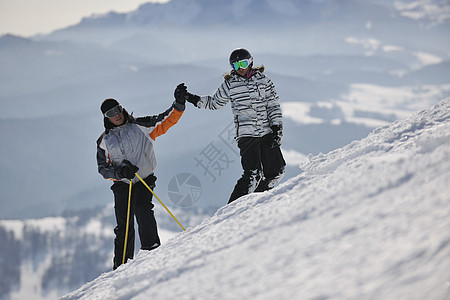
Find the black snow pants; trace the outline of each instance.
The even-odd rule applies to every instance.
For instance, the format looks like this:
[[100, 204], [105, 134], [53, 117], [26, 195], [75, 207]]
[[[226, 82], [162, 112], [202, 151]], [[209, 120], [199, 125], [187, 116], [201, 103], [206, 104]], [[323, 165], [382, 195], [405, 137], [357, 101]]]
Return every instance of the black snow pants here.
[[[141, 249], [148, 250], [154, 249], [160, 245], [160, 241], [157, 230], [157, 226], [153, 211], [152, 194], [140, 181], [132, 185], [127, 245], [125, 261], [134, 257], [135, 232], [134, 225], [134, 215], [138, 225], [138, 231], [141, 244]], [[118, 181], [111, 186], [114, 196], [115, 206], [114, 206], [117, 225], [114, 229], [115, 236], [114, 245], [114, 263], [113, 270], [122, 264], [126, 229], [129, 191], [129, 184]], [[154, 190], [156, 178], [153, 174], [144, 179], [148, 186]]]
[[273, 133], [270, 133], [262, 137], [246, 137], [239, 139], [238, 146], [240, 150], [241, 162], [243, 173], [241, 177], [237, 182], [228, 203], [230, 203], [242, 196], [254, 192], [262, 192], [270, 189], [281, 180], [284, 175], [285, 167], [286, 164], [281, 151], [280, 147], [271, 148], [273, 137]]

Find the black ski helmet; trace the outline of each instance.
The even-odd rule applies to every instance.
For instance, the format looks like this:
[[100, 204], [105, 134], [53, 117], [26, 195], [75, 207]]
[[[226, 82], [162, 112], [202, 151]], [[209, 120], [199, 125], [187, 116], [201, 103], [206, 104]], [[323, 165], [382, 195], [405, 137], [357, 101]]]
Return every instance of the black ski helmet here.
[[118, 101], [117, 100], [112, 98], [108, 98], [103, 101], [100, 108], [103, 114], [110, 109], [118, 105], [120, 105]]
[[249, 59], [252, 58], [250, 52], [243, 48], [237, 48], [239, 49], [235, 49], [230, 55], [229, 62], [231, 64], [238, 61], [245, 59]]

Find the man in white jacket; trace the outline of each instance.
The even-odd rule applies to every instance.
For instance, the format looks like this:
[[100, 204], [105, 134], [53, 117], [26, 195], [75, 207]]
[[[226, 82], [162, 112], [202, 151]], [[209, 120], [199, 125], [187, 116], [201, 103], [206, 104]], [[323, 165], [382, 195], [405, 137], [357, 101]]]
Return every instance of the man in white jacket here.
[[[151, 250], [157, 248], [161, 243], [158, 235], [156, 222], [153, 211], [152, 194], [134, 174], [138, 173], [153, 190], [155, 186], [156, 177], [153, 172], [156, 167], [156, 159], [153, 145], [157, 137], [166, 133], [169, 128], [178, 122], [185, 109], [185, 89], [177, 87], [175, 94], [176, 99], [169, 109], [157, 115], [135, 118], [124, 109], [117, 100], [110, 98], [104, 100], [101, 106], [105, 130], [97, 141], [97, 158], [98, 172], [105, 178], [113, 181], [111, 188], [114, 195], [114, 206], [117, 225], [114, 229], [115, 236], [114, 249], [113, 270], [121, 265], [125, 256], [125, 262], [134, 257], [134, 241], [135, 237], [134, 220], [135, 215], [139, 227], [138, 231], [142, 250]], [[127, 236], [126, 231], [129, 190], [130, 180], [132, 184], [130, 212], [128, 221], [129, 227]], [[127, 237], [126, 249], [124, 249], [126, 235]]]
[[224, 81], [219, 87], [213, 96], [199, 96], [186, 91], [186, 100], [197, 107], [214, 110], [224, 107], [227, 103], [231, 102], [236, 132], [236, 138], [240, 151], [243, 174], [237, 182], [228, 202], [229, 203], [248, 193], [265, 191], [274, 187], [283, 177], [286, 164], [280, 148], [282, 139], [282, 115], [278, 95], [272, 81], [264, 73], [264, 66], [253, 67], [253, 58], [247, 49], [240, 48], [234, 50], [231, 54], [229, 60], [232, 71], [224, 75]]

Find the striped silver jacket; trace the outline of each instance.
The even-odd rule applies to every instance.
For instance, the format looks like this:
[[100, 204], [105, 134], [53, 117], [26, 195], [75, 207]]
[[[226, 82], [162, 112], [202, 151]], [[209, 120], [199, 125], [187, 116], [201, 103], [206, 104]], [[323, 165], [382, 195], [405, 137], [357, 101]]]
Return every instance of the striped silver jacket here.
[[275, 125], [282, 125], [282, 115], [278, 96], [273, 83], [264, 73], [264, 67], [258, 67], [253, 69], [254, 74], [248, 80], [234, 73], [235, 72], [224, 75], [225, 80], [217, 90], [213, 96], [201, 96], [200, 100], [197, 104], [198, 107], [213, 110], [223, 108], [230, 100], [234, 119], [236, 134], [235, 138], [238, 140], [243, 137], [261, 137], [271, 132], [270, 126]]

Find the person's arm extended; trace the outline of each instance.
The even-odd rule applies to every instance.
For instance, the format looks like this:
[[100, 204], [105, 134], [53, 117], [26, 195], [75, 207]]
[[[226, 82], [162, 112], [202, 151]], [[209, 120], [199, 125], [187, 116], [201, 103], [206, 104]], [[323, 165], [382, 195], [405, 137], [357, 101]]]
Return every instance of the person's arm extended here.
[[164, 112], [158, 115], [143, 117], [136, 118], [136, 124], [140, 126], [145, 128], [145, 132], [154, 140], [158, 137], [166, 133], [169, 129], [171, 127], [176, 124], [181, 117], [184, 111], [185, 106], [175, 101], [171, 107]]

